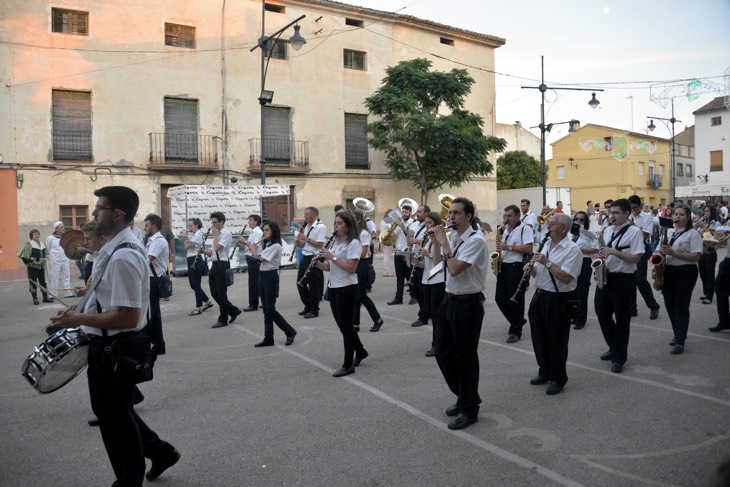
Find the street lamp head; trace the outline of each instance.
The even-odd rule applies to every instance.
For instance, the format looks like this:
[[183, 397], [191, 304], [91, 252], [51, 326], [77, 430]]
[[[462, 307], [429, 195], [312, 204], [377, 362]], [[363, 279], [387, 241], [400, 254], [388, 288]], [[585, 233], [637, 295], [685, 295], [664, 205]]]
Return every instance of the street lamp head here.
[[300, 34], [300, 27], [297, 23], [294, 27], [295, 32], [288, 40], [289, 45], [297, 52], [306, 42], [305, 38]]
[[652, 132], [656, 129], [656, 125], [654, 124], [654, 120], [652, 119], [651, 118], [650, 123], [647, 128], [648, 128], [648, 130]]
[[591, 100], [588, 103], [590, 107], [594, 109], [597, 108], [600, 103], [597, 99], [596, 97], [596, 93], [594, 92], [593, 91]]
[[580, 125], [580, 122], [577, 120], [571, 120], [569, 123], [569, 128], [568, 133], [570, 134], [574, 134], [577, 132], [576, 127]]
[[265, 105], [272, 103], [274, 94], [274, 91], [270, 90], [262, 90], [259, 98], [259, 102], [262, 106]]

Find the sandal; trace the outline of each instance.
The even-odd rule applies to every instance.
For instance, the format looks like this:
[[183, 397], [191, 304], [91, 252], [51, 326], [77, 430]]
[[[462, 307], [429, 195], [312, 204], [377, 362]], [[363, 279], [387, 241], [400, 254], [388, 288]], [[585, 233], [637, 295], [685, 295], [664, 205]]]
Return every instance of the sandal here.
[[193, 316], [202, 314], [202, 310], [199, 308], [194, 308], [189, 314], [188, 312], [188, 316]]
[[213, 305], [210, 301], [206, 303], [205, 303], [201, 310], [201, 312], [203, 312], [213, 307]]

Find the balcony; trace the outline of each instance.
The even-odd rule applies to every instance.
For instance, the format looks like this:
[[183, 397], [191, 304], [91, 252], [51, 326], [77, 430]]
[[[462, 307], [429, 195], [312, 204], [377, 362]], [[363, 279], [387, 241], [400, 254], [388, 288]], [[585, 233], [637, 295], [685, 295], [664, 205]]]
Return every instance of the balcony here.
[[648, 178], [647, 184], [651, 186], [655, 189], [661, 188], [662, 184], [662, 175], [654, 174], [650, 174]]
[[[297, 141], [285, 139], [271, 139], [267, 138], [265, 142], [266, 168], [267, 174], [291, 174], [306, 173], [310, 172], [309, 161], [309, 152], [308, 141]], [[260, 138], [249, 139], [250, 148], [249, 173], [261, 173], [260, 155], [261, 143]]]
[[218, 153], [219, 137], [206, 135], [159, 133], [149, 133], [150, 147], [149, 168], [153, 170], [176, 171], [180, 172], [197, 171], [209, 172], [218, 170]]

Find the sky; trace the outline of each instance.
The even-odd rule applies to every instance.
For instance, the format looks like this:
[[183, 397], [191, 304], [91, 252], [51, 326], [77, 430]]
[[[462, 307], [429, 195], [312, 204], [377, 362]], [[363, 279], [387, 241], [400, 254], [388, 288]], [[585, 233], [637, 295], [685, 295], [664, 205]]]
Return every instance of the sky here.
[[[536, 89], [521, 89], [521, 86], [536, 86], [540, 84], [542, 55], [545, 67], [545, 83], [548, 87], [566, 85], [605, 89], [595, 94], [601, 105], [596, 109], [590, 109], [591, 91], [546, 91], [546, 124], [574, 120], [647, 133], [648, 116], [671, 118], [670, 98], [675, 99], [676, 134], [694, 124], [693, 112], [718, 96], [730, 95], [730, 0], [595, 1], [591, 0], [449, 0], [352, 0], [345, 3], [431, 20], [452, 26], [506, 39], [506, 44], [495, 51], [495, 63], [497, 94], [497, 122], [510, 124], [519, 121], [527, 128], [540, 123], [540, 92]], [[567, 134], [568, 124], [554, 127], [547, 139], [549, 144]], [[653, 135], [669, 138], [672, 132], [661, 122], [655, 121], [657, 127]], [[539, 129], [531, 130], [539, 137]]]

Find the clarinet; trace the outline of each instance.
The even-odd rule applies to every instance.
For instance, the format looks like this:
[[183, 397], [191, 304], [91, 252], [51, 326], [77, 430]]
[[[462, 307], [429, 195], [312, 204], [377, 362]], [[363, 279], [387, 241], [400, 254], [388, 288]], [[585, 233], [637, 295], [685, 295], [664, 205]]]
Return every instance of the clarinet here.
[[[235, 253], [235, 252], [240, 246], [240, 242], [236, 241], [236, 243], [233, 247], [231, 254], [229, 257], [229, 261], [230, 261]], [[239, 235], [242, 237], [247, 227], [247, 224], [245, 224], [242, 230]]]
[[[303, 287], [307, 279], [309, 274], [316, 264], [318, 262], [324, 262], [324, 258], [314, 255], [310, 263], [302, 277], [297, 283], [298, 286]], [[328, 239], [323, 248], [328, 249], [333, 240], [336, 235], [336, 231], [333, 231], [332, 235]]]
[[[525, 289], [524, 287], [527, 283], [529, 279], [531, 271], [535, 263], [530, 262], [522, 277], [514, 294], [509, 300], [517, 304], [518, 300], [517, 299], [520, 293], [524, 293]], [[549, 238], [549, 233], [545, 235], [538, 248], [537, 253], [541, 253], [544, 246]]]
[[[298, 244], [297, 244], [296, 240], [295, 240], [292, 252], [290, 256], [289, 261], [290, 263], [293, 262], [294, 256], [297, 252], [298, 248]], [[302, 229], [302, 225], [300, 223], [299, 227], [299, 231], [300, 233]]]
[[203, 260], [206, 265], [207, 265], [207, 254], [204, 253], [205, 249], [205, 243], [207, 240], [212, 229], [212, 225], [207, 231], [204, 237], [203, 242], [198, 254], [203, 253], [204, 258]]
[[[416, 257], [412, 259], [412, 269], [409, 278], [407, 282], [408, 285], [412, 285], [416, 270], [419, 259], [420, 261], [420, 256], [416, 256]], [[426, 233], [420, 246], [419, 250], [425, 247], [428, 241], [430, 234]]]

